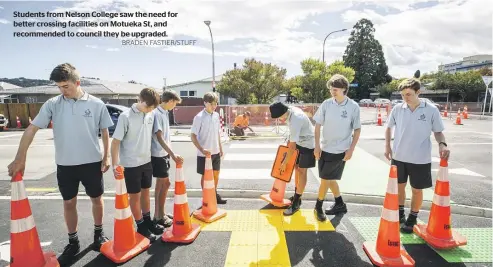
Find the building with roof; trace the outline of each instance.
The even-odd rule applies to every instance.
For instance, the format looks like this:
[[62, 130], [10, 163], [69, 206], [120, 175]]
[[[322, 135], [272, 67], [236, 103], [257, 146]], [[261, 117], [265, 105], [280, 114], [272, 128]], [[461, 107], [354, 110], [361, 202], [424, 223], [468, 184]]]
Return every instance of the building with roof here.
[[448, 73], [463, 72], [473, 70], [478, 70], [485, 67], [492, 69], [493, 57], [492, 55], [472, 55], [474, 56], [465, 57], [460, 61], [452, 63], [444, 64], [438, 66], [438, 70], [442, 72]]
[[[166, 89], [170, 89], [175, 91], [183, 98], [199, 98], [199, 99], [203, 97], [205, 93], [212, 91], [212, 86], [213, 80], [211, 76], [207, 78], [188, 82], [167, 86], [166, 85]], [[216, 91], [219, 96], [220, 100], [220, 104], [234, 104], [234, 99], [229, 97], [225, 97], [220, 94]], [[223, 74], [215, 76], [216, 88], [221, 81]]]
[[19, 88], [23, 88], [6, 82], [0, 82], [0, 103], [10, 103], [18, 101], [16, 99], [12, 99], [10, 93], [9, 95], [10, 90]]
[[[95, 96], [107, 103], [117, 104], [129, 106], [130, 105], [138, 100], [138, 96], [141, 90], [148, 86], [144, 84], [124, 82], [107, 81], [91, 78], [81, 78], [81, 85], [82, 89], [90, 94]], [[8, 92], [2, 92], [7, 95], [12, 99], [14, 103], [43, 103], [55, 96], [60, 94], [59, 88], [54, 83], [53, 85], [16, 88], [8, 90]], [[155, 88], [159, 93], [163, 92], [161, 88]]]

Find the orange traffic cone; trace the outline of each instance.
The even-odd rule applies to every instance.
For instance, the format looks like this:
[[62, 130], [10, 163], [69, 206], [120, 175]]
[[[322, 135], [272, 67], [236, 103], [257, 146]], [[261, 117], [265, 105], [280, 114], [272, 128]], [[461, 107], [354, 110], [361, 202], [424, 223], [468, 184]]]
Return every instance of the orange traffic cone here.
[[225, 210], [217, 208], [217, 203], [215, 185], [213, 174], [211, 155], [207, 155], [205, 162], [204, 180], [203, 191], [203, 201], [202, 208], [193, 212], [193, 216], [198, 219], [207, 223], [213, 222], [226, 216], [227, 214]]
[[188, 203], [186, 188], [182, 166], [182, 164], [177, 164], [176, 168], [175, 185], [174, 205], [173, 218], [173, 225], [165, 231], [162, 237], [162, 241], [166, 242], [179, 243], [190, 243], [194, 241], [200, 232], [200, 225], [191, 223], [190, 213]]
[[378, 111], [377, 124], [377, 126], [382, 126], [382, 119], [380, 111], [380, 108]]
[[[111, 260], [115, 263], [122, 263], [127, 261], [147, 249], [150, 245], [150, 240], [135, 231], [133, 217], [129, 205], [129, 200], [125, 182], [123, 175], [119, 175], [116, 179], [115, 214], [113, 240], [103, 243], [100, 249], [101, 253]], [[116, 171], [123, 173], [123, 166], [118, 166]]]
[[269, 121], [268, 113], [266, 111], [265, 116], [265, 118], [264, 125], [267, 126], [270, 124]]
[[18, 116], [16, 116], [16, 120], [17, 128], [22, 128], [22, 125], [20, 120]]
[[392, 165], [390, 171], [389, 179], [380, 222], [378, 235], [376, 243], [370, 242], [364, 242], [363, 247], [364, 250], [373, 264], [377, 266], [415, 266], [415, 262], [402, 245], [400, 241], [399, 223], [398, 202], [397, 166]]
[[463, 125], [461, 121], [460, 108], [457, 113], [457, 115], [455, 125]]
[[464, 106], [463, 113], [463, 117], [464, 119], [468, 119], [468, 112], [467, 112], [468, 110], [467, 106], [468, 105]]
[[277, 207], [285, 207], [290, 205], [291, 201], [287, 199], [284, 199], [286, 186], [286, 182], [278, 179], [274, 179], [274, 183], [271, 191], [270, 194], [266, 194], [262, 195], [261, 196], [260, 198], [268, 202]]
[[55, 253], [51, 252], [42, 252], [41, 245], [28, 199], [26, 193], [23, 180], [21, 173], [17, 173], [11, 183], [11, 228], [10, 267], [24, 267], [28, 266], [33, 267], [56, 267], [60, 266]]
[[415, 225], [413, 229], [415, 233], [427, 242], [431, 246], [438, 249], [449, 249], [468, 244], [466, 238], [455, 231], [452, 230], [451, 225], [450, 191], [450, 186], [448, 178], [448, 163], [446, 159], [441, 159], [432, 206], [429, 217], [428, 224]]

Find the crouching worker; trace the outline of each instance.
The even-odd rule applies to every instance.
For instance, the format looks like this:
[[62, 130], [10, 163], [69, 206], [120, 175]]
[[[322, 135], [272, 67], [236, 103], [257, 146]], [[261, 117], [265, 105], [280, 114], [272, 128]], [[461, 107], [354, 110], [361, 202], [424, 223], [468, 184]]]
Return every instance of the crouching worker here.
[[236, 117], [234, 123], [233, 122], [234, 130], [234, 134], [237, 136], [245, 136], [245, 129], [249, 129], [253, 134], [254, 132], [249, 125], [249, 119], [251, 115], [252, 114], [248, 111], [245, 112], [245, 113]]
[[290, 132], [288, 149], [288, 154], [285, 161], [281, 166], [281, 172], [285, 171], [287, 162], [292, 158], [296, 148], [299, 152], [299, 155], [296, 161], [295, 172], [295, 195], [290, 199], [292, 203], [284, 212], [284, 215], [288, 216], [293, 214], [300, 209], [301, 201], [301, 197], [304, 191], [307, 181], [307, 174], [308, 168], [315, 167], [316, 162], [314, 154], [314, 149], [315, 145], [314, 138], [314, 127], [306, 114], [300, 109], [294, 106], [289, 107], [280, 102], [278, 102], [271, 105], [270, 110], [271, 116], [274, 120], [278, 118], [287, 122]]
[[[153, 222], [150, 215], [150, 189], [152, 185], [152, 179], [153, 171], [151, 163], [151, 142], [153, 133], [154, 115], [152, 112], [159, 103], [159, 96], [155, 90], [150, 88], [145, 88], [140, 93], [139, 98], [139, 102], [132, 105], [130, 109], [123, 112], [120, 114], [113, 136], [111, 151], [113, 170], [115, 177], [119, 175], [124, 175], [127, 191], [129, 195], [129, 203], [131, 211], [137, 225], [137, 232], [149, 239], [152, 242], [157, 239], [156, 235], [162, 234], [165, 228]], [[116, 168], [119, 164], [124, 167], [124, 173], [118, 173]]]

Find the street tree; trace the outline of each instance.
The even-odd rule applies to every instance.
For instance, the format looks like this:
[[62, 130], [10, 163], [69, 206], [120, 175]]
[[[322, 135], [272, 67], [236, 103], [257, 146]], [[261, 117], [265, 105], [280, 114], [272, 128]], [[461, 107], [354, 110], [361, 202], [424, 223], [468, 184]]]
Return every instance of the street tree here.
[[217, 91], [224, 95], [236, 98], [238, 104], [269, 104], [273, 98], [281, 93], [286, 91], [285, 86], [285, 81], [286, 69], [282, 68], [270, 63], [263, 63], [252, 58], [245, 60], [242, 68], [227, 71], [220, 82], [217, 87]]
[[359, 84], [358, 86], [349, 92], [349, 96], [355, 98], [369, 98], [369, 89], [383, 83], [390, 82], [388, 74], [388, 69], [382, 48], [378, 40], [376, 40], [374, 36], [375, 30], [371, 21], [367, 19], [361, 19], [354, 25], [343, 57], [344, 65], [352, 68], [356, 71], [354, 82]]

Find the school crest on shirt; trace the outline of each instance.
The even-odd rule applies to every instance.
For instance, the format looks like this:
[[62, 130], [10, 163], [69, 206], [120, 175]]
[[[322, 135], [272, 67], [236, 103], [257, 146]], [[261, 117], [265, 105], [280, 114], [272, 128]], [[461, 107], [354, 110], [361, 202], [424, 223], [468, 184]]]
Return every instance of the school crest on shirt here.
[[426, 121], [426, 117], [425, 114], [421, 114], [418, 119], [418, 120], [422, 121]]
[[150, 115], [147, 119], [147, 124], [153, 124], [153, 119]]
[[86, 109], [84, 112], [83, 116], [86, 117], [92, 117], [92, 113], [91, 113], [90, 109]]
[[341, 115], [342, 118], [347, 118], [348, 117], [347, 112], [346, 110], [342, 110]]

